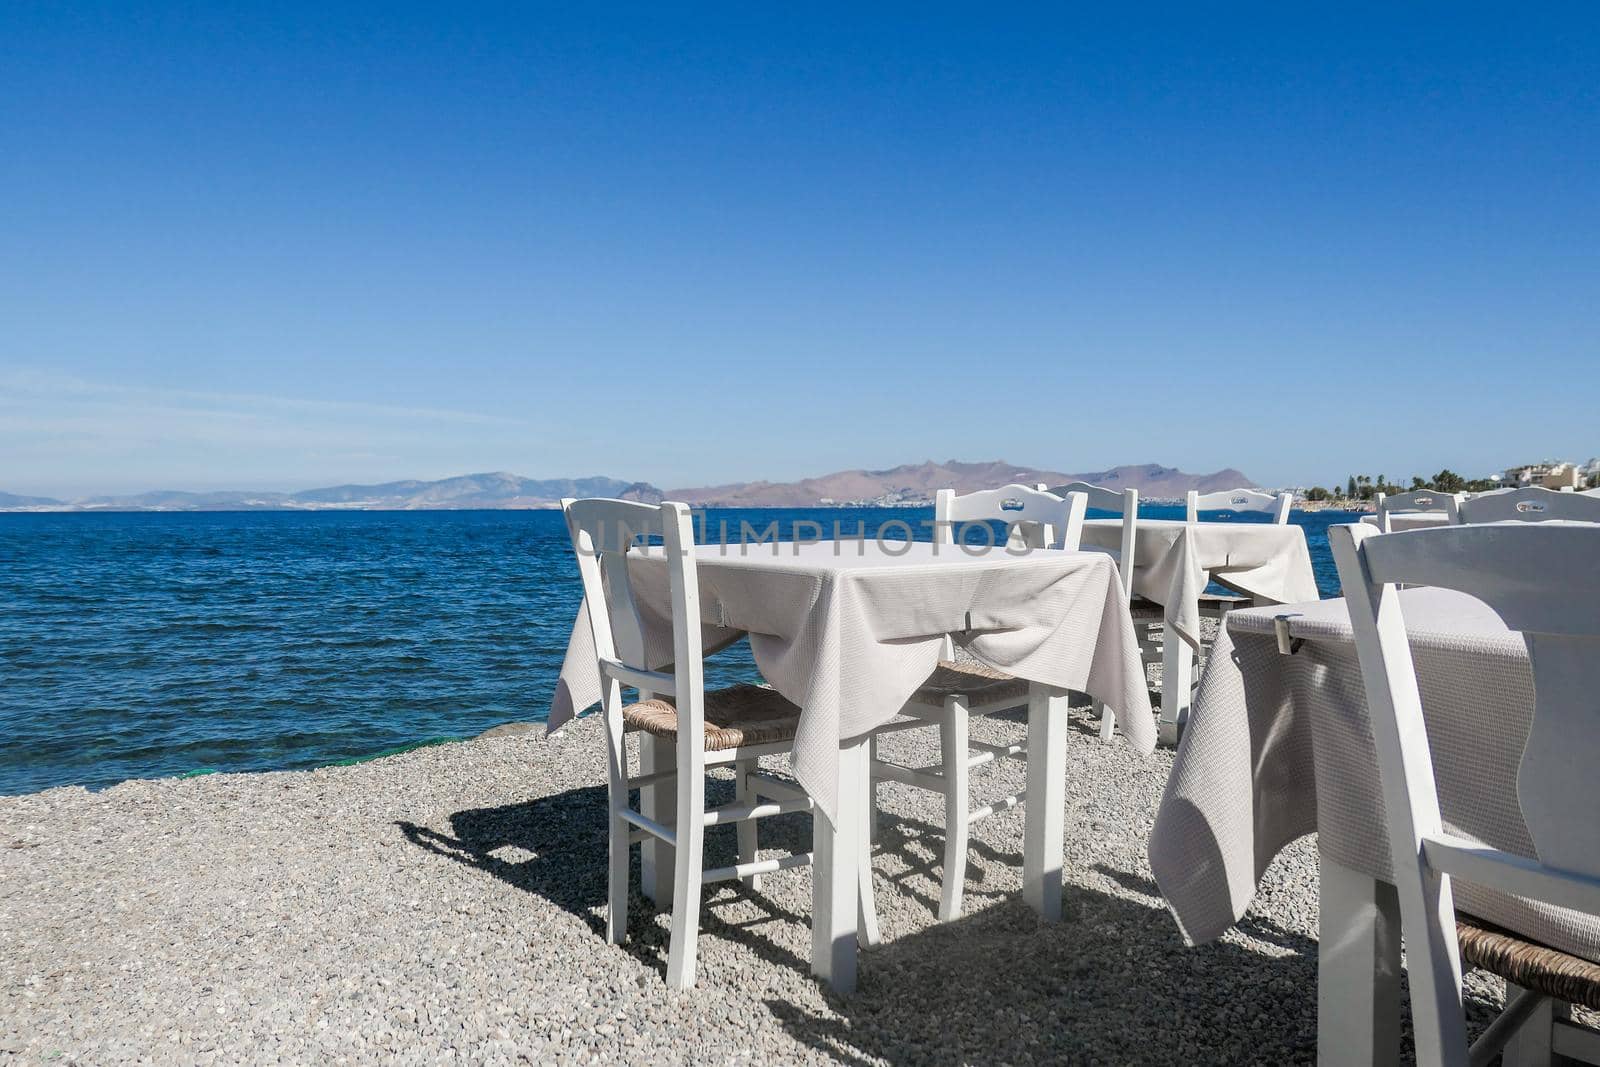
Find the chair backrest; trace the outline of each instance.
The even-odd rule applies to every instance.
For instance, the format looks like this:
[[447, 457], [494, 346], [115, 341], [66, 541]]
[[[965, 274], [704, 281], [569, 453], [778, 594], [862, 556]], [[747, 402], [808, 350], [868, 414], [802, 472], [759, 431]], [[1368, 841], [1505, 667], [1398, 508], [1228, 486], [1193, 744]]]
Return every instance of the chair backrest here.
[[1053, 488], [1048, 491], [1060, 497], [1077, 492], [1086, 498], [1087, 507], [1120, 515], [1122, 519], [1122, 533], [1118, 564], [1124, 591], [1131, 599], [1137, 537], [1139, 492], [1131, 487], [1119, 491], [1077, 481]]
[[[667, 502], [656, 505], [609, 499], [562, 500], [562, 507], [577, 560], [603, 685], [603, 705], [608, 716], [621, 716], [621, 687], [630, 685], [640, 691], [641, 699], [658, 694], [674, 696], [678, 712], [680, 749], [702, 750], [704, 688], [698, 583], [690, 509], [685, 503]], [[636, 555], [650, 538], [659, 538], [667, 571], [673, 641], [672, 668], [654, 671], [647, 659], [645, 630], [628, 567], [629, 554]]]
[[1186, 522], [1197, 523], [1199, 511], [1217, 511], [1238, 513], [1259, 512], [1270, 514], [1274, 523], [1287, 524], [1294, 494], [1286, 492], [1275, 495], [1252, 489], [1239, 488], [1231, 490], [1202, 494], [1194, 490], [1188, 491]]
[[1442, 513], [1447, 516], [1447, 524], [1459, 524], [1461, 520], [1458, 498], [1453, 494], [1429, 490], [1417, 490], [1409, 492], [1391, 495], [1380, 493], [1376, 494], [1377, 520], [1381, 532], [1391, 532], [1390, 515], [1400, 513], [1419, 513], [1423, 512]]
[[1033, 547], [1047, 547], [1075, 550], [1079, 547], [1087, 497], [1077, 492], [1064, 498], [1045, 490], [1043, 486], [1012, 484], [1000, 488], [958, 495], [951, 489], [938, 490], [935, 501], [936, 536], [943, 544], [955, 543], [960, 524], [972, 522], [1000, 522], [1005, 524], [1008, 535], [1015, 531], [1025, 534], [1027, 544]]
[[1507, 521], [1541, 522], [1555, 519], [1600, 522], [1600, 499], [1581, 493], [1565, 493], [1542, 487], [1525, 487], [1517, 489], [1480, 495], [1460, 503], [1461, 522], [1472, 524]]
[[[1407, 941], [1420, 1062], [1466, 1062], [1465, 1028], [1460, 1013], [1460, 967], [1450, 878], [1459, 877], [1486, 887], [1600, 915], [1600, 822], [1593, 813], [1593, 775], [1600, 761], [1600, 700], [1590, 667], [1600, 655], [1600, 526], [1560, 523], [1525, 526], [1457, 525], [1385, 535], [1362, 525], [1331, 527], [1330, 540], [1344, 589], [1365, 685]], [[1528, 645], [1536, 708], [1516, 779], [1519, 803], [1537, 858], [1532, 860], [1447, 834], [1443, 828], [1419, 692], [1398, 587], [1399, 583], [1456, 589], [1487, 603]]]

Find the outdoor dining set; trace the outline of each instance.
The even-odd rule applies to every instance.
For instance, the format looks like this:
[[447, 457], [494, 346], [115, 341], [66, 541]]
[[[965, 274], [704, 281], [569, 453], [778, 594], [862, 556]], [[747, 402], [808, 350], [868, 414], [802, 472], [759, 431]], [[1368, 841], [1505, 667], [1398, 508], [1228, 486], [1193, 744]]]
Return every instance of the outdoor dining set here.
[[[595, 500], [562, 502], [584, 590], [550, 716], [552, 730], [599, 704], [609, 768], [609, 940], [626, 938], [632, 845], [639, 844], [643, 894], [671, 915], [666, 981], [678, 989], [694, 985], [702, 886], [732, 879], [757, 892], [763, 877], [796, 866], [812, 867], [811, 971], [840, 996], [855, 988], [860, 946], [878, 941], [872, 872], [880, 788], [925, 789], [941, 798], [944, 814], [939, 920], [958, 919], [972, 826], [1018, 808], [1023, 821], [1022, 899], [1047, 922], [1062, 916], [1069, 703], [1080, 693], [1097, 709], [1099, 738], [1149, 755], [1161, 743], [1179, 743], [1148, 845], [1150, 868], [1184, 939], [1214, 941], [1244, 917], [1263, 872], [1283, 847], [1315, 831], [1321, 864], [1317, 1053], [1320, 1063], [1395, 1063], [1401, 1043], [1401, 930], [1419, 1063], [1549, 1063], [1553, 1054], [1600, 1062], [1600, 1034], [1571, 1021], [1572, 1006], [1600, 1009], [1600, 836], [1591, 771], [1600, 761], [1600, 696], [1587, 669], [1600, 659], [1600, 496], [1527, 488], [1468, 499], [1424, 491], [1380, 500], [1373, 520], [1328, 528], [1343, 597], [1320, 600], [1303, 526], [1290, 522], [1292, 496], [1245, 490], [1189, 495], [1183, 519], [1144, 518], [1137, 492], [1076, 483], [937, 493], [930, 537], [710, 538], [685, 504]], [[1469, 1049], [1462, 1002], [1463, 967], [1482, 967], [1507, 980], [1506, 1008]], [[764, 683], [707, 689], [704, 659], [744, 639]], [[760, 848], [759, 820], [802, 812], [812, 813], [812, 850], [784, 855]], [[879, 740], [909, 729], [934, 731], [939, 759], [923, 768], [885, 758]], [[972, 736], [971, 717], [1025, 708], [1025, 735], [1003, 744]], [[1025, 764], [1023, 789], [996, 798], [983, 789], [981, 768], [1005, 759]], [[733, 825], [737, 862], [706, 869], [706, 831]], [[708, 770], [733, 780], [733, 802], [708, 804]]]

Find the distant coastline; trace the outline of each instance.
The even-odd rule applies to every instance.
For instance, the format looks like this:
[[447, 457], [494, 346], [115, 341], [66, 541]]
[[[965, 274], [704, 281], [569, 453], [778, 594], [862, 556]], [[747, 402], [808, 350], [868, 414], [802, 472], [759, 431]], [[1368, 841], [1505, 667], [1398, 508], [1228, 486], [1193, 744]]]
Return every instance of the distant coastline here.
[[539, 510], [555, 508], [566, 497], [608, 497], [649, 502], [677, 500], [702, 508], [927, 507], [938, 489], [953, 488], [965, 492], [1013, 483], [1058, 485], [1078, 480], [1114, 488], [1134, 488], [1150, 501], [1181, 500], [1189, 489], [1208, 492], [1256, 485], [1245, 473], [1232, 468], [1196, 475], [1159, 464], [1126, 465], [1099, 471], [1071, 473], [994, 461], [929, 461], [880, 470], [852, 469], [790, 482], [737, 482], [711, 486], [662, 489], [647, 482], [600, 476], [538, 480], [506, 472], [470, 474], [430, 481], [408, 480], [369, 485], [347, 484], [295, 492], [233, 491], [160, 491], [118, 496], [105, 495], [68, 499], [0, 493], [0, 512], [167, 512], [465, 510]]

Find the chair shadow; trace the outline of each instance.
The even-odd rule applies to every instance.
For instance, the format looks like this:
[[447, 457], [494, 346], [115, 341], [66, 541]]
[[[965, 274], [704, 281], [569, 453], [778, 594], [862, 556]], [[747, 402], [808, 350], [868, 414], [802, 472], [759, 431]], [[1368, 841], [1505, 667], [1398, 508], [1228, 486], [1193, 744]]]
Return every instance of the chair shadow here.
[[[1068, 883], [1061, 922], [1044, 924], [1012, 891], [969, 901], [966, 918], [919, 929], [862, 951], [860, 984], [849, 998], [827, 994], [825, 1010], [770, 997], [764, 1005], [793, 1038], [845, 1063], [1100, 1062], [1314, 1062], [1316, 1055], [1316, 940], [1257, 916], [1247, 916], [1238, 928], [1266, 949], [1232, 938], [1197, 947], [1185, 946], [1151, 879], [1099, 863], [1093, 870], [1144, 899], [1133, 900]], [[597, 785], [514, 804], [455, 812], [448, 833], [408, 822], [395, 824], [409, 842], [429, 852], [485, 871], [578, 917], [593, 931], [600, 951], [606, 903], [606, 789]], [[773, 966], [808, 972], [811, 962], [763, 935], [762, 927], [788, 923], [807, 926], [811, 920], [733, 882], [708, 888], [702, 911], [701, 937], [729, 939]], [[629, 937], [622, 949], [664, 977], [669, 935], [654, 904], [640, 895], [637, 853], [632, 861]], [[897, 855], [908, 875], [877, 873], [880, 891], [898, 892], [913, 867], [931, 874], [940, 861], [924, 865], [908, 851], [926, 836], [942, 839], [942, 828], [915, 819], [886, 826], [877, 852]], [[763, 820], [763, 847], [796, 852], [810, 849], [811, 816], [800, 814]], [[733, 862], [733, 835], [706, 835], [707, 865]], [[731, 900], [756, 905], [760, 916], [727, 922], [718, 913]], [[712, 781], [710, 803], [731, 800], [731, 782]], [[1020, 864], [1021, 858], [973, 844], [998, 862]], [[1491, 1016], [1495, 1005], [1473, 1002], [1470, 1010], [1481, 1020]], [[1411, 1054], [1409, 1012], [1405, 1013], [1404, 1053]]]
[[[407, 821], [395, 823], [403, 836], [419, 848], [484, 871], [518, 889], [540, 897], [581, 919], [599, 940], [604, 938], [607, 900], [607, 788], [594, 785], [515, 804], [466, 810], [451, 815], [449, 834]], [[808, 970], [810, 963], [758, 934], [761, 926], [773, 923], [809, 924], [809, 917], [788, 910], [732, 881], [708, 887], [701, 909], [700, 935], [731, 939], [778, 966]], [[665, 913], [642, 894], [639, 850], [631, 850], [628, 938], [621, 948], [664, 976], [670, 936], [666, 924], [656, 920]], [[811, 849], [810, 816], [802, 814], [769, 818], [762, 821], [762, 848], [804, 852]], [[736, 862], [733, 834], [706, 834], [705, 863], [713, 867]], [[757, 920], [731, 921], [718, 916], [719, 906], [735, 900], [752, 903], [766, 914]], [[733, 799], [732, 782], [708, 779], [707, 804], [725, 804]], [[514, 858], [498, 855], [509, 850]]]
[[[936, 912], [939, 904], [938, 889], [942, 881], [944, 828], [901, 812], [885, 816], [885, 823], [874, 849], [875, 855], [896, 855], [899, 869], [892, 874], [877, 870], [876, 881], [886, 882], [923, 903], [930, 912]], [[1020, 868], [1024, 861], [1020, 852], [1002, 851], [975, 837], [969, 839], [964, 895], [968, 900], [999, 899], [1011, 895], [1006, 891], [985, 890], [980, 880], [983, 868], [977, 864], [980, 858], [997, 865]], [[928, 879], [933, 888], [932, 892], [921, 891], [913, 882], [920, 878]]]

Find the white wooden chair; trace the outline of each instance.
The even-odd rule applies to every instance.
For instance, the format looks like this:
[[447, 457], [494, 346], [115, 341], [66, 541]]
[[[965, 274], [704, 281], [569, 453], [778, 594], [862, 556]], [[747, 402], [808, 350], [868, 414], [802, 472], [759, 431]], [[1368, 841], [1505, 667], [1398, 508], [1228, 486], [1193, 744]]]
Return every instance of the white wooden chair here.
[[1524, 487], [1519, 489], [1477, 496], [1460, 504], [1461, 522], [1473, 524], [1507, 521], [1538, 522], [1553, 520], [1600, 521], [1600, 499], [1583, 493], [1557, 491], [1541, 487]]
[[1456, 495], [1432, 490], [1416, 490], [1409, 492], [1391, 495], [1377, 493], [1375, 498], [1378, 527], [1384, 533], [1392, 532], [1391, 515], [1405, 513], [1441, 513], [1445, 515], [1447, 525], [1461, 524], [1460, 501]]
[[[1349, 609], [1368, 700], [1406, 946], [1419, 1064], [1485, 1064], [1527, 1026], [1551, 1027], [1550, 996], [1600, 1005], [1600, 967], [1501, 930], [1493, 934], [1501, 942], [1485, 952], [1483, 930], [1455, 913], [1452, 879], [1600, 916], [1600, 822], [1594, 814], [1593, 783], [1600, 756], [1600, 707], [1591, 666], [1600, 655], [1600, 528], [1568, 524], [1519, 527], [1468, 525], [1387, 535], [1358, 525], [1332, 527], [1330, 537]], [[1514, 855], [1448, 832], [1442, 824], [1429, 743], [1397, 585], [1401, 583], [1457, 589], [1488, 603], [1527, 642], [1536, 694], [1533, 721], [1518, 771], [1517, 794], [1535, 856]], [[1462, 958], [1499, 972], [1521, 990], [1469, 1051], [1462, 1009]], [[1600, 1043], [1590, 1030], [1567, 1035], [1559, 1022], [1554, 1043], [1590, 1052]], [[1545, 1050], [1552, 1048], [1551, 1030], [1532, 1035]]]
[[[1139, 493], [1132, 487], [1119, 491], [1079, 481], [1049, 489], [1051, 493], [1061, 496], [1079, 492], [1085, 496], [1088, 508], [1112, 513], [1122, 519], [1121, 539], [1117, 557], [1120, 574], [1140, 645], [1142, 659], [1147, 664], [1160, 661], [1161, 648], [1154, 635], [1153, 627], [1163, 621], [1163, 609], [1159, 604], [1134, 594], [1133, 582], [1136, 553]], [[1096, 704], [1101, 740], [1110, 742], [1115, 736], [1115, 713], [1103, 704]]]
[[1199, 511], [1210, 511], [1234, 514], [1259, 512], [1271, 515], [1274, 523], [1287, 524], [1293, 500], [1293, 494], [1286, 492], [1275, 495], [1252, 489], [1242, 488], [1203, 494], [1191, 489], [1186, 496], [1186, 521], [1192, 524], [1199, 521]]
[[[888, 780], [944, 795], [946, 828], [939, 919], [951, 919], [960, 916], [970, 825], [990, 815], [1018, 807], [1024, 800], [1023, 791], [973, 809], [969, 792], [971, 771], [1001, 758], [1027, 759], [1027, 743], [995, 745], [970, 739], [968, 718], [1026, 705], [1029, 683], [988, 667], [953, 662], [953, 645], [947, 640], [946, 658], [900, 712], [910, 719], [889, 724], [872, 739], [873, 824], [876, 828], [876, 782]], [[1087, 499], [1077, 492], [1063, 499], [1038, 487], [1013, 485], [959, 496], [949, 489], [936, 493], [936, 536], [942, 544], [955, 545], [965, 523], [1004, 522], [1009, 536], [1018, 535], [1034, 548], [1078, 549]], [[878, 759], [876, 741], [883, 732], [937, 725], [940, 732], [941, 761], [936, 767], [914, 768]]]
[[[1203, 494], [1191, 489], [1186, 496], [1186, 522], [1191, 525], [1198, 524], [1200, 512], [1222, 513], [1214, 521], [1225, 521], [1231, 514], [1267, 514], [1275, 525], [1287, 525], [1294, 495], [1286, 491], [1275, 495], [1252, 489], [1240, 488]], [[1252, 598], [1237, 594], [1201, 592], [1198, 603], [1201, 616], [1217, 619], [1219, 629], [1224, 623], [1228, 611], [1255, 606]], [[1180, 684], [1196, 685], [1201, 672], [1195, 669], [1188, 679], [1179, 678]], [[1202, 662], [1198, 651], [1191, 663]], [[1163, 676], [1163, 687], [1170, 681]], [[1205, 651], [1209, 655], [1209, 643]]]
[[[607, 938], [621, 944], [627, 932], [630, 845], [652, 837], [673, 848], [675, 863], [667, 982], [679, 990], [694, 985], [701, 888], [705, 883], [738, 879], [753, 889], [760, 874], [811, 863], [811, 852], [760, 861], [755, 819], [812, 809], [812, 800], [795, 784], [758, 773], [759, 757], [791, 752], [800, 709], [772, 690], [749, 685], [705, 691], [699, 593], [690, 512], [685, 503], [641, 504], [623, 500], [565, 500], [561, 503], [579, 566], [603, 687], [603, 711], [609, 758], [609, 877]], [[660, 538], [669, 577], [673, 645], [670, 669], [655, 670], [646, 661], [644, 627], [632, 591], [626, 558], [640, 539]], [[629, 777], [627, 734], [641, 731], [672, 741], [677, 767]], [[676, 780], [675, 823], [667, 825], [629, 807], [629, 789], [660, 787]], [[736, 823], [739, 861], [731, 866], [704, 870], [704, 829]], [[735, 770], [736, 800], [732, 805], [706, 808], [706, 769], [727, 764]], [[869, 940], [875, 940], [870, 879], [863, 878], [862, 912]], [[623, 688], [637, 689], [636, 702], [624, 703]]]

